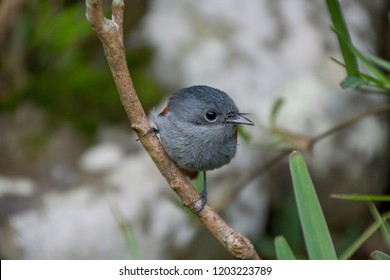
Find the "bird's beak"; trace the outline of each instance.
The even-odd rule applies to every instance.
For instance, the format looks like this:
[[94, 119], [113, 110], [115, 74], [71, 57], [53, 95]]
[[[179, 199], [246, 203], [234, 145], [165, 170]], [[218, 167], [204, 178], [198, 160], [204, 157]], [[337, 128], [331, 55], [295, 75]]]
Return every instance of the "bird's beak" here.
[[226, 123], [238, 124], [249, 125], [254, 125], [252, 121], [245, 117], [244, 117], [242, 113], [238, 113], [233, 116], [230, 116], [227, 118], [225, 120]]

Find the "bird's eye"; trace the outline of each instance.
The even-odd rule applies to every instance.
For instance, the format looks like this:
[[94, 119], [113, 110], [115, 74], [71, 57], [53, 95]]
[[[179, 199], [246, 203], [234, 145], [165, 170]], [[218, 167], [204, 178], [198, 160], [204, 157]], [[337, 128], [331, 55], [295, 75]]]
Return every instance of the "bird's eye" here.
[[217, 117], [217, 113], [213, 111], [208, 111], [207, 113], [206, 111], [205, 118], [208, 122], [212, 122], [216, 121]]

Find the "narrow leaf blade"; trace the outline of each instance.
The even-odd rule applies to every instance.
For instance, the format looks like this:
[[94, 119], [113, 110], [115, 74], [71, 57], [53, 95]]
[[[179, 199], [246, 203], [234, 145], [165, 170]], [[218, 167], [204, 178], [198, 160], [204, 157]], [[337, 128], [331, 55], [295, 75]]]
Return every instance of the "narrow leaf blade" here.
[[390, 71], [390, 62], [377, 56], [367, 53], [363, 54], [373, 63], [387, 71]]
[[289, 245], [285, 238], [281, 236], [279, 236], [275, 238], [275, 243], [276, 255], [278, 260], [296, 260], [296, 258]]
[[357, 88], [368, 83], [367, 81], [358, 76], [348, 75], [340, 84], [340, 85], [343, 89], [350, 88]]
[[390, 260], [390, 256], [380, 251], [375, 251], [371, 253], [371, 255], [374, 259], [379, 260]]
[[[359, 71], [357, 60], [355, 55], [348, 46], [346, 42], [348, 42], [352, 44], [348, 29], [343, 16], [338, 0], [326, 0], [326, 2], [332, 22], [334, 28], [340, 32], [336, 34], [337, 36], [341, 52], [345, 62], [346, 70], [348, 75], [358, 75]], [[342, 38], [344, 36], [345, 40]]]
[[[333, 30], [337, 35], [339, 39], [340, 40], [344, 42], [346, 48], [348, 48], [355, 56], [356, 59], [357, 57], [364, 66], [371, 74], [375, 76], [376, 79], [385, 85], [388, 86], [389, 82], [389, 80], [386, 76], [385, 74], [384, 74], [372, 63], [370, 61], [363, 53], [356, 48], [354, 46], [348, 37], [347, 37], [338, 30], [334, 28], [333, 29]], [[358, 76], [362, 74], [358, 71], [358, 72], [354, 73], [355, 76]], [[347, 73], [350, 75], [352, 74]]]
[[335, 260], [337, 257], [327, 225], [316, 192], [306, 165], [302, 155], [298, 152], [293, 152], [290, 156], [290, 167], [294, 190], [296, 200], [307, 249], [310, 259], [316, 259]]
[[359, 194], [331, 194], [331, 197], [334, 198], [347, 200], [366, 201], [390, 201], [390, 195], [379, 195], [367, 194], [369, 195], [363, 194], [365, 195]]
[[278, 98], [274, 103], [272, 107], [271, 113], [269, 119], [270, 124], [273, 126], [276, 124], [276, 120], [279, 112], [280, 112], [280, 110], [284, 104], [284, 99], [282, 98]]

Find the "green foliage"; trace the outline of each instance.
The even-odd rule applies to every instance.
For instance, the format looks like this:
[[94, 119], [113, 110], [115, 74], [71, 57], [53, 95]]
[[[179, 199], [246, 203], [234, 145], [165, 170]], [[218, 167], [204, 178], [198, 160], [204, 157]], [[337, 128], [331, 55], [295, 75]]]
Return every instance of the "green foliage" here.
[[[340, 62], [335, 61], [345, 67], [347, 74], [347, 76], [340, 84], [343, 89], [348, 88], [356, 88], [366, 90], [370, 92], [390, 95], [390, 77], [383, 72], [382, 70], [389, 71], [390, 67], [390, 63], [387, 61], [371, 54], [367, 54], [358, 50], [353, 44], [339, 4], [338, 0], [327, 0], [326, 2], [333, 25], [332, 30], [336, 33], [342, 55], [344, 60], [344, 64]], [[360, 71], [358, 63], [358, 60], [368, 72], [368, 74]]]
[[371, 254], [374, 259], [379, 260], [390, 260], [390, 256], [382, 252], [378, 251], [375, 251]]
[[350, 258], [363, 244], [365, 242], [376, 232], [381, 229], [383, 235], [385, 240], [390, 248], [389, 227], [388, 221], [390, 218], [390, 213], [385, 213], [380, 216], [373, 204], [369, 204], [370, 209], [374, 216], [375, 222], [365, 229], [344, 251], [344, 252], [340, 254], [340, 259], [344, 260]]
[[336, 254], [324, 216], [310, 176], [307, 167], [301, 154], [297, 152], [293, 152], [290, 157], [290, 165], [291, 173], [298, 210], [301, 224], [305, 239], [306, 246], [310, 259], [324, 259], [331, 260], [337, 259]]
[[[27, 1], [13, 34], [16, 39], [10, 40], [6, 49], [5, 62], [0, 62], [8, 82], [6, 94], [0, 100], [0, 110], [12, 110], [22, 102], [31, 102], [43, 107], [48, 111], [51, 121], [70, 121], [83, 132], [89, 134], [93, 133], [98, 124], [102, 122], [110, 122], [127, 121], [108, 67], [95, 35], [85, 18], [85, 3], [77, 1]], [[149, 75], [148, 64], [154, 53], [146, 46], [141, 46], [131, 49], [127, 47], [127, 58], [133, 81], [145, 110], [149, 110], [161, 97], [159, 87]]]
[[366, 195], [356, 194], [332, 194], [331, 197], [334, 198], [342, 199], [347, 200], [366, 201], [390, 201], [390, 196], [388, 195], [374, 195], [370, 194]]
[[390, 212], [386, 213], [382, 215], [379, 212], [374, 203], [370, 202], [368, 205], [371, 213], [376, 222], [380, 225], [380, 229], [385, 241], [386, 242], [388, 247], [390, 248], [390, 225], [388, 221], [390, 214]]
[[284, 103], [284, 99], [282, 98], [278, 98], [273, 104], [270, 116], [269, 117], [269, 122], [273, 127], [276, 123], [276, 121], [279, 114], [281, 108], [283, 107]]
[[357, 76], [349, 75], [351, 76], [347, 76], [340, 84], [340, 85], [343, 89], [352, 88], [358, 88], [362, 86], [367, 84], [367, 81], [358, 76]]
[[[296, 201], [299, 213], [300, 221], [305, 239], [306, 247], [310, 259], [337, 259], [336, 253], [330, 235], [324, 216], [309, 173], [307, 167], [301, 154], [297, 152], [293, 152], [290, 157], [290, 167]], [[390, 216], [390, 211], [381, 215], [373, 203], [370, 201], [368, 205], [374, 219], [374, 223], [364, 230], [340, 255], [339, 259], [343, 260], [348, 259], [376, 232], [380, 230], [387, 245], [390, 249], [390, 226], [389, 222]], [[291, 249], [286, 240], [282, 237], [275, 238], [275, 248], [278, 259], [294, 259], [295, 257]], [[348, 200], [354, 200], [371, 201], [380, 200], [384, 201], [388, 199], [388, 196], [369, 195], [333, 195], [333, 197]], [[388, 256], [384, 253], [376, 251], [371, 254], [376, 259], [388, 259]]]
[[[338, 0], [326, 0], [326, 2], [333, 25], [332, 29], [337, 36], [344, 63], [338, 61], [334, 59], [332, 60], [346, 68], [347, 77], [341, 83], [341, 88], [350, 88], [367, 89], [371, 92], [390, 95], [390, 78], [385, 72], [390, 72], [390, 62], [373, 55], [364, 53], [355, 48], [352, 42]], [[337, 259], [337, 257], [325, 219], [310, 176], [303, 158], [300, 153], [295, 152], [290, 155], [290, 168], [296, 201], [306, 246], [308, 253], [310, 259]], [[356, 201], [368, 201], [369, 209], [375, 221], [361, 233], [355, 239], [340, 255], [338, 259], [348, 259], [375, 233], [380, 230], [384, 240], [390, 249], [390, 227], [389, 222], [390, 216], [390, 212], [380, 214], [376, 207], [372, 201], [390, 201], [389, 195], [375, 195], [369, 194], [365, 195], [353, 194], [333, 194], [333, 198]], [[275, 239], [275, 248], [278, 259], [293, 259], [294, 255], [286, 240], [280, 236]], [[374, 251], [371, 256], [375, 259], [390, 259], [388, 255], [382, 252]], [[275, 103], [270, 119], [271, 124], [275, 124], [275, 117], [279, 109], [279, 104]], [[358, 61], [364, 67], [367, 73], [360, 72]]]
[[281, 236], [275, 238], [275, 244], [277, 259], [280, 260], [296, 260], [296, 258], [289, 245], [285, 238]]
[[348, 75], [358, 75], [359, 71], [356, 57], [347, 44], [350, 43], [351, 45], [351, 40], [348, 29], [339, 4], [338, 0], [326, 0], [326, 2], [332, 22], [335, 29], [339, 31], [338, 36], [337, 36], [341, 52], [345, 62], [345, 67]]
[[[275, 210], [274, 208], [270, 227], [272, 230], [273, 236], [282, 236], [288, 238], [288, 243], [294, 251], [295, 255], [298, 259], [306, 258], [307, 256], [306, 252], [301, 248], [304, 248], [304, 240], [302, 232], [302, 228], [300, 224], [299, 216], [298, 212], [294, 198], [289, 195], [288, 199], [283, 201]], [[272, 242], [275, 243], [275, 240]]]

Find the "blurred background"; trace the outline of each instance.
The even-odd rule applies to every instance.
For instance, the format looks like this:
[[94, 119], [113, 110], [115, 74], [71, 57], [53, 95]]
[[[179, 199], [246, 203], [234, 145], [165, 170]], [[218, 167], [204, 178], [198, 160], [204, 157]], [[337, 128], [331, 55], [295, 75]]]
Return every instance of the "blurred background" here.
[[[85, 19], [85, 1], [2, 0], [0, 4], [0, 258], [8, 259], [230, 259], [229, 255], [180, 203], [139, 143], [131, 130], [117, 93], [99, 41]], [[126, 2], [124, 21], [125, 43], [128, 64], [135, 87], [146, 112], [163, 107], [167, 97], [178, 89], [195, 84], [206, 84], [228, 92], [242, 112], [249, 112], [256, 126], [242, 128], [237, 157], [229, 165], [209, 173], [209, 203], [216, 208], [232, 227], [248, 236], [263, 258], [274, 259], [273, 238], [278, 235], [284, 235], [299, 258], [307, 258], [295, 205], [287, 156], [275, 160], [283, 149], [299, 148], [296, 143], [274, 133], [269, 122], [276, 104], [283, 103], [273, 124], [293, 135], [296, 141], [302, 136], [315, 137], [349, 118], [385, 104], [388, 100], [386, 96], [341, 89], [339, 84], [345, 77], [345, 70], [331, 59], [341, 57], [335, 34], [330, 29], [331, 24], [325, 1], [213, 0], [183, 1], [131, 0]], [[338, 200], [328, 197], [332, 193], [389, 194], [389, 119], [386, 115], [370, 116], [317, 142], [311, 151], [303, 151], [323, 208], [337, 251], [342, 253], [374, 220], [365, 203]], [[390, 59], [389, 1], [384, 0], [344, 1], [341, 5], [354, 43], [359, 49]], [[366, 259], [373, 250], [389, 251], [381, 235], [377, 232], [363, 244], [352, 258]], [[376, 205], [381, 212], [390, 210], [389, 203], [380, 203]]]

